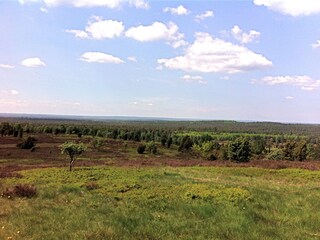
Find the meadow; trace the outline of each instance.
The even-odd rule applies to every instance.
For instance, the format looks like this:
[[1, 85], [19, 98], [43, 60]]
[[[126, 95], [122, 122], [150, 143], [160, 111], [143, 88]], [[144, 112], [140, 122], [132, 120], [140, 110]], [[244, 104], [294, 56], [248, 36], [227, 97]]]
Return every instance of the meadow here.
[[[76, 133], [60, 134], [37, 132], [28, 133], [24, 130], [22, 138], [6, 135], [0, 136], [0, 239], [230, 239], [320, 239], [320, 207], [318, 203], [320, 196], [320, 163], [315, 159], [307, 159], [303, 161], [255, 159], [255, 155], [247, 162], [237, 162], [219, 159], [211, 161], [202, 158], [191, 150], [179, 151], [179, 145], [173, 144], [169, 148], [156, 141], [157, 150], [156, 154], [149, 152], [138, 154], [137, 147], [146, 142], [103, 137], [103, 144], [101, 148], [95, 148], [91, 143], [96, 136], [80, 136]], [[87, 151], [76, 160], [74, 170], [70, 172], [68, 168], [68, 156], [62, 155], [59, 146], [66, 141], [83, 142], [87, 147]], [[31, 150], [21, 149], [16, 146], [27, 136], [35, 136], [37, 146]], [[190, 136], [198, 137], [195, 130], [190, 130]], [[206, 129], [204, 134], [217, 135]], [[185, 135], [186, 129], [176, 134]], [[291, 134], [286, 141], [293, 141]], [[304, 139], [306, 135], [294, 135]], [[233, 137], [235, 133], [230, 133], [227, 137]]]
[[0, 198], [0, 239], [7, 239], [318, 239], [320, 235], [320, 206], [318, 202], [320, 195], [320, 172], [297, 169], [284, 169], [276, 170], [253, 168], [217, 167], [145, 167], [141, 168], [127, 167], [80, 167], [71, 173], [67, 169], [55, 168], [23, 170], [20, 178], [6, 178], [1, 181], [1, 188], [12, 186], [20, 183], [34, 185], [37, 189], [37, 195], [32, 198]]

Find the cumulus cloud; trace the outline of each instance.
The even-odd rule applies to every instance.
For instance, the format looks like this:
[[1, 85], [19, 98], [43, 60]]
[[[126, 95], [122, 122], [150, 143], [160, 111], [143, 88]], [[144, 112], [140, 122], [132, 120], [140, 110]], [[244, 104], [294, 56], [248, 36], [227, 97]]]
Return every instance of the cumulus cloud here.
[[117, 64], [124, 63], [124, 61], [117, 57], [115, 57], [111, 55], [100, 52], [86, 52], [81, 56], [80, 60], [83, 61], [91, 63], [95, 62], [98, 63], [112, 63]]
[[125, 33], [126, 37], [135, 39], [136, 40], [142, 42], [147, 42], [163, 40], [165, 41], [173, 47], [176, 48], [183, 46], [187, 44], [183, 39], [184, 38], [184, 34], [178, 32], [178, 27], [175, 23], [171, 22], [170, 21], [167, 25], [163, 23], [159, 22], [155, 22], [151, 25], [147, 26], [141, 25], [136, 27], [132, 27], [128, 29]]
[[21, 64], [26, 67], [38, 67], [45, 66], [45, 64], [40, 58], [36, 57], [32, 58], [28, 58], [23, 60]]
[[195, 20], [199, 22], [205, 19], [210, 17], [214, 17], [214, 15], [213, 11], [205, 11], [204, 13], [200, 14], [195, 17]]
[[320, 48], [320, 40], [317, 40], [317, 42], [313, 44], [310, 45], [314, 48]]
[[191, 11], [185, 8], [184, 6], [180, 5], [178, 7], [174, 8], [167, 7], [163, 9], [164, 12], [168, 12], [174, 15], [188, 15]]
[[110, 39], [121, 36], [124, 30], [124, 26], [122, 22], [113, 20], [105, 20], [101, 17], [95, 16], [93, 16], [89, 21], [85, 29], [86, 30], [66, 30], [66, 32], [73, 34], [74, 34], [75, 37], [83, 39], [87, 38], [98, 39], [96, 40], [106, 39]]
[[294, 17], [301, 16], [306, 16], [320, 13], [320, 1], [316, 0], [254, 0], [254, 4], [258, 5], [259, 6], [264, 6], [271, 10], [279, 12], [286, 15], [290, 15]]
[[262, 78], [260, 82], [270, 85], [289, 85], [297, 87], [299, 87], [303, 90], [308, 90], [310, 91], [320, 89], [320, 80], [316, 80], [312, 78], [309, 76], [304, 75], [302, 76], [269, 76]]
[[259, 38], [261, 33], [254, 30], [250, 30], [249, 33], [245, 33], [239, 26], [235, 25], [231, 30], [231, 33], [233, 37], [239, 41], [244, 44], [249, 43]]
[[272, 66], [272, 62], [260, 54], [255, 53], [244, 47], [216, 38], [215, 38], [207, 33], [197, 33], [194, 43], [187, 48], [184, 55], [166, 59], [158, 59], [158, 63], [162, 66], [171, 69], [177, 69], [187, 71], [194, 71], [206, 73], [213, 72], [235, 73], [248, 71], [267, 68]]
[[55, 7], [63, 5], [69, 5], [80, 8], [81, 7], [98, 7], [117, 8], [121, 7], [124, 4], [128, 4], [137, 8], [142, 8], [147, 9], [150, 7], [148, 3], [146, 1], [142, 0], [20, 0], [18, 1], [22, 4], [32, 3], [36, 3], [36, 2], [45, 4], [48, 7]]
[[185, 75], [181, 77], [181, 79], [187, 82], [196, 82], [202, 84], [207, 84], [207, 81], [203, 80], [203, 77], [201, 76], [197, 76]]
[[1, 69], [2, 68], [11, 69], [16, 68], [12, 65], [4, 64], [0, 64]]

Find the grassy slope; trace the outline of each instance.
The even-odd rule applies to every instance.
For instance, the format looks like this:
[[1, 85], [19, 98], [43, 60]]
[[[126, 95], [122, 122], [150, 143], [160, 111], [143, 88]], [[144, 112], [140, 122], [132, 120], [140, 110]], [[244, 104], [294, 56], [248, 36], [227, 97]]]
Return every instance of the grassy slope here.
[[[90, 168], [78, 168], [73, 172], [58, 168], [38, 169], [23, 171], [23, 178], [1, 179], [0, 189], [19, 183], [33, 183], [38, 189], [38, 196], [32, 199], [10, 199], [0, 198], [0, 239], [56, 239], [318, 239], [320, 235], [320, 204], [318, 204], [320, 196], [320, 173], [316, 171], [298, 170], [294, 169], [270, 170], [255, 168], [225, 168], [213, 167], [157, 168], [94, 167]], [[99, 187], [90, 191], [85, 187], [89, 184]]]

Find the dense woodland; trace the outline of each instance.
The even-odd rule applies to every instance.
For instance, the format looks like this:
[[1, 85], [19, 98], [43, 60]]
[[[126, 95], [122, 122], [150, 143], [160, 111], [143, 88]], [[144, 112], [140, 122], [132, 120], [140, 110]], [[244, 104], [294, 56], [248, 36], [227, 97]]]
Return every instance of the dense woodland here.
[[6, 119], [0, 119], [0, 132], [1, 136], [12, 136], [18, 138], [32, 140], [29, 136], [41, 134], [64, 135], [77, 135], [80, 142], [82, 137], [92, 137], [92, 147], [99, 145], [99, 139], [110, 139], [140, 142], [140, 152], [143, 153], [142, 149], [146, 147], [150, 151], [155, 154], [157, 153], [156, 145], [162, 145], [163, 147], [170, 148], [175, 145], [177, 150], [207, 160], [232, 160], [238, 162], [245, 162], [251, 159], [289, 160], [293, 161], [316, 160], [320, 159], [320, 125], [312, 124], [289, 124], [262, 122], [211, 121], [107, 121], [103, 122], [95, 121], [66, 120], [26, 119]]

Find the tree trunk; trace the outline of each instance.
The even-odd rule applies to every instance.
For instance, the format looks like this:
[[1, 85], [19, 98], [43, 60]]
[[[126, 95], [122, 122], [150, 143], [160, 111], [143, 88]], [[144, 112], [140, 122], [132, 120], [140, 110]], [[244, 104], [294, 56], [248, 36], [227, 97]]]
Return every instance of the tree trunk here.
[[72, 167], [74, 162], [74, 159], [72, 157], [69, 164], [69, 168], [70, 172], [72, 171]]

